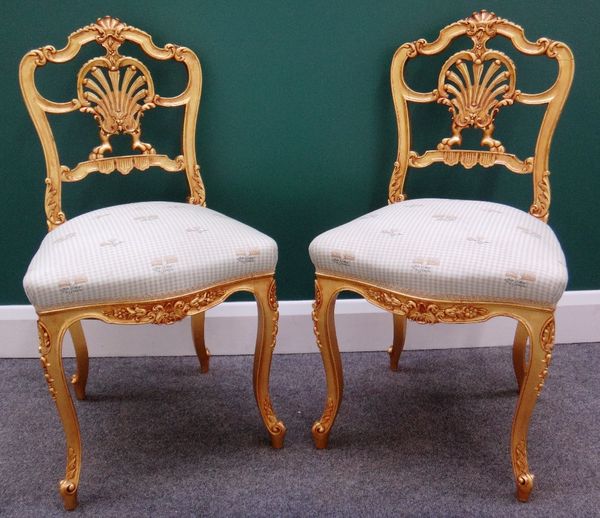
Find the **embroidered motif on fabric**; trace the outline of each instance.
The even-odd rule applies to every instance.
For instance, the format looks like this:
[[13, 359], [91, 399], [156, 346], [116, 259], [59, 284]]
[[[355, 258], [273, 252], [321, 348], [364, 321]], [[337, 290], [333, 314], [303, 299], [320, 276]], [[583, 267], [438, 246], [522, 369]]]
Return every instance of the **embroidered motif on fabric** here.
[[166, 257], [156, 258], [151, 261], [151, 266], [154, 271], [158, 273], [168, 273], [174, 270], [174, 264], [178, 262], [178, 258], [174, 256], [164, 256]]
[[191, 233], [196, 233], [200, 234], [208, 231], [208, 229], [199, 226], [196, 226], [192, 227], [186, 228], [186, 232]]
[[436, 214], [432, 216], [432, 218], [438, 221], [442, 221], [447, 222], [455, 221], [458, 217], [456, 215], [446, 214]]
[[260, 256], [260, 250], [256, 248], [245, 250], [237, 250], [236, 253], [238, 261], [242, 263], [252, 263], [256, 261], [256, 257]]
[[144, 216], [138, 216], [133, 218], [134, 220], [139, 221], [145, 222], [152, 221], [159, 219], [159, 216], [157, 215], [148, 215]]
[[399, 230], [395, 229], [385, 229], [381, 231], [382, 234], [386, 234], [390, 236], [391, 237], [401, 236], [402, 234]]
[[356, 259], [353, 253], [336, 250], [331, 251], [331, 260], [335, 263], [344, 266], [348, 266]]
[[76, 236], [76, 234], [74, 231], [63, 236], [61, 236], [55, 239], [53, 243], [56, 244], [58, 244], [68, 240]]
[[518, 226], [517, 229], [521, 231], [523, 234], [540, 239], [543, 237], [539, 233], [521, 226]]
[[101, 248], [102, 247], [116, 247], [119, 245], [123, 243], [124, 242], [113, 238], [107, 240], [100, 243]]
[[520, 273], [512, 271], [505, 272], [505, 282], [511, 286], [523, 288], [536, 281], [536, 275], [531, 272], [522, 272]]
[[480, 210], [488, 213], [501, 214], [503, 212], [497, 209], [488, 207], [483, 207], [485, 208], [481, 208]]
[[63, 278], [58, 281], [58, 287], [61, 292], [67, 294], [71, 294], [81, 292], [84, 284], [88, 282], [87, 276], [76, 276], [72, 278]]
[[415, 271], [421, 273], [427, 273], [431, 271], [433, 267], [440, 265], [440, 260], [436, 258], [418, 257], [413, 260], [411, 267]]
[[473, 242], [480, 245], [485, 244], [489, 244], [490, 242], [491, 241], [487, 241], [484, 237], [480, 236], [476, 236], [474, 237], [467, 237], [467, 241], [472, 242]]

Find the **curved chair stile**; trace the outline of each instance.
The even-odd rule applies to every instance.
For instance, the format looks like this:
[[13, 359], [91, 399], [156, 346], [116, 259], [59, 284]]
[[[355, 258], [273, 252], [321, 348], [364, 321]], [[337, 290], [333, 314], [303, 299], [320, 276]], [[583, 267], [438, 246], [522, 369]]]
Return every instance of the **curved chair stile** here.
[[[517, 321], [513, 350], [513, 366], [519, 390], [511, 436], [511, 456], [518, 500], [527, 502], [534, 484], [527, 458], [527, 435], [530, 417], [545, 380], [551, 359], [555, 332], [554, 310], [567, 282], [564, 255], [555, 236], [547, 224], [550, 202], [549, 165], [550, 143], [573, 79], [574, 59], [566, 44], [541, 37], [535, 43], [526, 39], [522, 28], [489, 12], [483, 11], [445, 27], [435, 41], [418, 40], [398, 47], [391, 65], [391, 85], [398, 129], [398, 151], [389, 186], [389, 205], [316, 237], [309, 247], [316, 274], [313, 317], [316, 339], [324, 364], [328, 392], [322, 416], [313, 424], [312, 433], [317, 448], [325, 448], [341, 402], [343, 387], [342, 365], [335, 332], [334, 307], [338, 293], [349, 290], [393, 314], [394, 338], [389, 351], [391, 368], [396, 371], [405, 340], [407, 319], [421, 324], [482, 322], [497, 316], [509, 316]], [[532, 174], [533, 200], [528, 214], [497, 203], [436, 199], [405, 200], [404, 185], [408, 168], [422, 168], [437, 162], [451, 166], [460, 165], [464, 167], [502, 165], [515, 174]], [[495, 115], [516, 103], [546, 105], [533, 156], [523, 159], [506, 152], [504, 144], [495, 137]], [[510, 57], [487, 46], [496, 37], [507, 38], [519, 52], [532, 56], [544, 56], [558, 63], [558, 73], [555, 83], [542, 93], [530, 94], [517, 89], [516, 68]], [[408, 102], [441, 104], [448, 107], [451, 117], [451, 134], [432, 149], [420, 154], [412, 150]], [[472, 48], [452, 54], [442, 66], [437, 86], [430, 92], [415, 92], [405, 81], [404, 70], [407, 60], [439, 54], [461, 35], [471, 39]], [[472, 128], [482, 131], [481, 150], [461, 149], [463, 129]], [[537, 265], [517, 253], [522, 246], [543, 258]], [[483, 226], [500, 244], [478, 234]], [[458, 225], [442, 227], [456, 220]], [[391, 242], [400, 236], [405, 242]]]
[[[32, 261], [23, 284], [37, 312], [41, 363], [51, 396], [55, 401], [66, 437], [66, 472], [58, 487], [66, 510], [75, 509], [82, 463], [81, 439], [76, 411], [68, 387], [62, 360], [62, 342], [68, 330], [74, 342], [77, 370], [71, 379], [77, 399], [85, 399], [89, 359], [81, 320], [93, 319], [112, 324], [171, 324], [191, 316], [192, 334], [201, 372], [208, 372], [209, 357], [204, 334], [205, 311], [240, 291], [250, 292], [256, 300], [259, 314], [253, 373], [253, 389], [261, 416], [274, 448], [282, 448], [286, 429], [273, 410], [269, 392], [270, 364], [276, 341], [278, 314], [275, 279], [276, 245], [268, 236], [205, 207], [205, 192], [195, 154], [195, 132], [202, 82], [199, 59], [190, 49], [171, 44], [158, 48], [147, 33], [107, 16], [71, 34], [63, 50], [48, 46], [27, 53], [21, 62], [19, 78], [24, 99], [42, 144], [46, 163], [45, 207], [49, 232]], [[156, 166], [168, 172], [184, 172], [189, 188], [188, 203], [147, 202], [106, 208], [109, 214], [93, 211], [67, 221], [61, 205], [61, 183], [78, 181], [93, 173], [128, 175], [132, 169], [144, 170]], [[47, 115], [78, 111], [93, 117], [98, 124], [100, 144], [92, 149], [88, 159], [71, 168], [62, 164]], [[65, 103], [44, 99], [35, 86], [35, 70], [50, 63], [62, 64], [75, 58], [83, 46], [92, 43], [100, 45], [106, 53], [85, 63], [77, 75], [77, 98]], [[157, 152], [155, 145], [142, 141], [142, 116], [157, 106], [184, 108], [181, 155], [172, 158]], [[188, 82], [183, 92], [173, 97], [161, 97], [156, 91], [150, 71], [139, 59], [121, 55], [120, 46], [127, 41], [139, 46], [150, 59], [179, 61], [186, 67]], [[133, 155], [112, 156], [111, 137], [120, 134], [130, 135]], [[222, 264], [216, 270], [199, 252], [212, 244]], [[191, 236], [211, 234], [204, 224], [214, 224], [223, 234], [194, 245]], [[96, 256], [101, 249], [119, 250], [128, 245], [131, 251]], [[145, 222], [156, 220], [161, 222], [148, 231]], [[165, 250], [174, 250], [182, 256], [164, 256]], [[94, 260], [77, 262], [78, 258], [91, 256]], [[140, 226], [130, 230], [135, 221]]]

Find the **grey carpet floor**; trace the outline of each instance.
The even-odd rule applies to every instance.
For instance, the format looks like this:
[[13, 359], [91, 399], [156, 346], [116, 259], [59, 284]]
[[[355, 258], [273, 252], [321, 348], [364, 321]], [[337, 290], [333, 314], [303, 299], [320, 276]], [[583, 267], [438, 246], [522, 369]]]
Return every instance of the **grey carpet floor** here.
[[[515, 502], [509, 455], [509, 433], [516, 397], [510, 348], [404, 352], [401, 372], [390, 372], [385, 353], [343, 354], [346, 386], [345, 398], [327, 450], [315, 451], [310, 438], [311, 423], [320, 414], [325, 393], [322, 362], [317, 354], [275, 356], [272, 371], [272, 399], [279, 415], [289, 427], [284, 450], [271, 450], [253, 400], [251, 385], [252, 357], [214, 357], [209, 374], [199, 375], [195, 357], [92, 359], [87, 401], [77, 403], [84, 444], [83, 470], [79, 494], [80, 506], [71, 516], [595, 516], [600, 514], [600, 344], [557, 345], [550, 375], [535, 411], [530, 430], [529, 459], [537, 482], [529, 504]], [[0, 360], [0, 515], [5, 516], [64, 516], [56, 488], [64, 468], [64, 443], [56, 412], [45, 386], [37, 360]]]

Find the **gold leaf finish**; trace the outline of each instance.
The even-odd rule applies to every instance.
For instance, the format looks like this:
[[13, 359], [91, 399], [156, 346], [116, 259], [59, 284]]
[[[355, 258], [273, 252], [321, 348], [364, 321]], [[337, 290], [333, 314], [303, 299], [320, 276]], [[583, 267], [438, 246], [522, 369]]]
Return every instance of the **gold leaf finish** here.
[[[421, 39], [400, 46], [395, 53], [391, 67], [391, 84], [398, 131], [398, 149], [388, 189], [388, 202], [393, 203], [405, 201], [404, 186], [408, 167], [423, 168], [437, 162], [451, 166], [462, 165], [466, 170], [478, 165], [486, 168], [500, 164], [516, 174], [532, 174], [534, 196], [529, 214], [547, 222], [550, 203], [549, 154], [552, 137], [571, 86], [574, 70], [574, 59], [569, 47], [563, 43], [541, 38], [534, 42], [527, 39], [522, 28], [487, 11], [480, 11], [443, 29], [437, 39], [431, 42]], [[484, 301], [440, 300], [416, 297], [352, 278], [340, 277], [317, 271], [313, 318], [316, 340], [324, 363], [328, 397], [322, 417], [312, 425], [313, 438], [317, 448], [325, 448], [340, 405], [343, 388], [343, 371], [335, 331], [334, 304], [340, 291], [352, 291], [394, 315], [394, 342], [389, 350], [391, 370], [397, 370], [399, 358], [404, 345], [407, 318], [422, 324], [482, 322], [497, 316], [510, 317], [518, 321], [513, 348], [513, 366], [519, 389], [519, 397], [514, 416], [511, 437], [511, 457], [518, 500], [527, 501], [533, 488], [533, 478], [527, 462], [527, 435], [531, 414], [548, 373], [554, 339], [554, 307], [539, 307], [521, 303]], [[545, 106], [533, 155], [523, 159], [507, 152], [495, 133], [496, 114], [516, 103]], [[507, 54], [489, 48], [489, 40], [496, 37], [506, 38], [517, 51], [529, 56], [544, 56], [556, 61], [558, 72], [554, 84], [541, 93], [527, 93], [518, 89], [514, 62]], [[433, 148], [419, 154], [411, 148], [411, 133], [409, 103], [436, 103], [449, 107], [452, 134]], [[468, 49], [456, 52], [446, 60], [431, 91], [421, 92], [413, 90], [406, 82], [404, 74], [407, 61], [422, 56], [435, 56], [449, 49], [451, 44], [463, 36], [470, 38], [472, 45]], [[462, 133], [467, 128], [482, 131], [481, 149], [461, 149]], [[525, 351], [529, 339], [529, 360], [525, 362]]]
[[545, 221], [547, 220], [550, 203], [550, 186], [549, 179], [550, 171], [544, 171], [541, 179], [536, 185], [534, 190], [535, 196], [535, 201], [530, 208], [529, 213], [534, 216]]
[[91, 114], [100, 127], [101, 145], [96, 147], [89, 156], [90, 160], [102, 158], [106, 152], [113, 151], [108, 139], [113, 135], [125, 133], [132, 137], [132, 148], [146, 154], [152, 154], [156, 152], [152, 146], [140, 141], [141, 131], [140, 120], [145, 111], [155, 107], [154, 100], [154, 86], [148, 69], [137, 59], [119, 56], [112, 55], [113, 59], [99, 58], [88, 62], [81, 70], [78, 77], [78, 98], [81, 104], [80, 111]]
[[[501, 165], [518, 174], [532, 173], [534, 201], [529, 213], [543, 221], [547, 221], [550, 202], [549, 169], [548, 165], [551, 140], [573, 80], [574, 62], [571, 50], [563, 43], [543, 37], [534, 42], [527, 39], [521, 27], [488, 11], [483, 10], [444, 28], [437, 39], [431, 42], [422, 39], [399, 46], [394, 56], [391, 68], [391, 84], [398, 129], [398, 150], [388, 189], [388, 202], [393, 203], [405, 200], [404, 186], [408, 167], [424, 168], [436, 162], [452, 166], [460, 164], [468, 169], [478, 165], [485, 167]], [[495, 136], [495, 125], [497, 113], [515, 103], [547, 105], [540, 127], [533, 156], [523, 159], [506, 152], [505, 147]], [[528, 93], [518, 90], [516, 70], [513, 60], [505, 53], [489, 48], [490, 41], [498, 36], [508, 39], [516, 51], [529, 56], [544, 56], [557, 62], [558, 73], [554, 84], [544, 92]], [[451, 115], [451, 136], [443, 139], [436, 147], [420, 154], [411, 149], [411, 129], [408, 103], [437, 103], [447, 106]], [[432, 56], [444, 52], [460, 36], [471, 38], [472, 48], [456, 52], [447, 59], [440, 70], [436, 87], [428, 92], [414, 91], [405, 80], [405, 68], [407, 61], [422, 56]], [[462, 143], [462, 132], [466, 127], [482, 130], [481, 149], [457, 149]]]
[[224, 297], [226, 291], [218, 289], [213, 290], [206, 290], [179, 300], [165, 302], [161, 304], [149, 303], [143, 303], [132, 305], [116, 305], [103, 312], [108, 319], [116, 321], [128, 321], [134, 323], [172, 324], [195, 312], [200, 311], [207, 306]]
[[435, 163], [441, 162], [447, 165], [452, 166], [460, 164], [468, 170], [477, 165], [487, 168], [497, 164], [503, 165], [511, 171], [520, 174], [525, 174], [533, 172], [533, 157], [522, 160], [512, 154], [486, 151], [457, 150], [453, 149], [446, 149], [442, 150], [428, 150], [423, 155], [419, 155], [412, 150], [409, 155], [409, 167], [423, 168]]
[[50, 337], [48, 331], [42, 322], [38, 321], [39, 348], [38, 348], [40, 356], [40, 361], [44, 374], [44, 378], [48, 386], [48, 389], [52, 399], [56, 401], [56, 394], [55, 381], [49, 370], [50, 365], [49, 356], [51, 349]]
[[530, 493], [533, 487], [534, 476], [530, 473], [527, 458], [527, 448], [525, 440], [521, 440], [517, 445], [515, 451], [515, 469], [518, 474], [516, 478], [518, 491], [524, 495]]
[[[26, 54], [20, 64], [19, 77], [22, 94], [41, 141], [46, 160], [46, 186], [45, 207], [49, 231], [67, 220], [61, 208], [61, 181], [73, 182], [85, 178], [91, 171], [106, 174], [117, 171], [126, 176], [135, 168], [143, 171], [151, 167], [160, 167], [169, 172], [185, 171], [190, 191], [188, 202], [205, 206], [205, 192], [196, 158], [195, 147], [196, 120], [199, 107], [202, 83], [202, 73], [198, 57], [188, 48], [170, 44], [160, 47], [156, 46], [148, 34], [117, 19], [107, 16], [70, 34], [66, 47], [59, 50], [52, 46], [41, 47]], [[59, 153], [48, 118], [48, 114], [66, 114], [77, 110], [92, 116], [98, 125], [100, 142], [91, 152], [88, 159], [71, 167], [61, 164]], [[67, 102], [56, 102], [45, 98], [36, 88], [36, 69], [51, 64], [61, 64], [73, 60], [84, 46], [94, 42], [102, 47], [103, 55], [93, 58], [83, 65], [77, 75], [77, 98]], [[155, 107], [184, 107], [181, 154], [173, 159], [157, 153], [153, 145], [141, 140], [141, 119], [146, 112]], [[120, 48], [127, 41], [138, 46], [150, 58], [161, 61], [172, 60], [185, 64], [188, 76], [188, 83], [184, 91], [174, 97], [162, 97], [156, 91], [153, 79], [147, 66], [137, 58], [121, 55]], [[140, 154], [120, 156], [105, 156], [113, 150], [109, 138], [121, 134], [129, 135], [132, 140], [132, 149]]]
[[321, 417], [317, 422], [315, 422], [312, 429], [314, 433], [325, 433], [329, 428], [329, 426], [333, 418], [334, 408], [335, 410], [335, 404], [333, 398], [329, 397], [326, 402], [325, 408]]
[[[537, 398], [544, 384], [552, 356], [555, 330], [554, 319], [554, 307], [541, 307], [505, 302], [477, 301], [472, 302], [416, 298], [410, 295], [382, 288], [366, 282], [317, 272], [313, 317], [316, 337], [325, 368], [328, 395], [322, 417], [314, 423], [312, 430], [313, 439], [317, 448], [325, 448], [328, 443], [330, 432], [339, 409], [343, 388], [342, 364], [336, 337], [333, 306], [339, 293], [343, 291], [350, 291], [360, 295], [370, 302], [394, 314], [394, 342], [389, 351], [391, 370], [397, 370], [399, 357], [404, 345], [406, 328], [405, 320], [410, 319], [420, 323], [465, 323], [482, 322], [497, 316], [511, 317], [519, 321], [515, 342], [515, 372], [519, 389], [519, 397], [514, 417], [511, 438], [511, 455], [518, 499], [527, 502], [533, 488], [533, 478], [527, 463], [527, 434], [530, 418]], [[530, 358], [526, 363], [522, 357], [528, 337], [530, 341]]]
[[322, 296], [318, 281], [315, 279], [315, 299], [312, 305], [313, 330], [316, 338], [316, 342], [319, 349], [321, 349], [322, 345], [320, 339], [320, 334], [318, 328], [318, 312], [321, 306], [322, 302]]
[[272, 327], [271, 346], [272, 350], [276, 344], [276, 336], [278, 332], [278, 321], [279, 319], [278, 304], [276, 292], [276, 282], [274, 277], [269, 285], [268, 296], [268, 303], [270, 308], [272, 312]]
[[96, 159], [80, 163], [75, 168], [71, 169], [65, 166], [61, 166], [61, 175], [62, 181], [69, 182], [79, 181], [94, 172], [98, 172], [102, 174], [108, 174], [117, 171], [123, 175], [127, 175], [134, 169], [141, 171], [145, 171], [153, 166], [158, 166], [168, 172], [177, 172], [181, 171], [185, 168], [183, 156], [178, 156], [174, 159], [171, 159], [165, 155], [157, 154], [150, 155], [134, 155]]
[[544, 366], [538, 376], [539, 377], [539, 381], [535, 388], [538, 398], [544, 385], [548, 374], [548, 370], [551, 362], [555, 336], [555, 323], [554, 318], [550, 318], [544, 326], [541, 332], [540, 345], [544, 353], [543, 362], [544, 362]]
[[513, 104], [516, 93], [516, 71], [513, 61], [501, 52], [485, 50], [485, 39], [475, 39], [473, 51], [460, 52], [451, 57], [443, 66], [435, 93], [437, 103], [448, 106], [452, 117], [452, 137], [444, 138], [438, 146], [439, 150], [447, 150], [462, 143], [462, 129], [475, 126], [483, 131], [482, 146], [487, 146], [490, 151], [503, 153], [505, 149], [500, 142], [492, 138], [495, 117], [501, 107]]
[[67, 463], [65, 479], [61, 480], [59, 486], [61, 494], [64, 496], [72, 495], [76, 493], [77, 487], [77, 482], [73, 479], [75, 479], [78, 466], [78, 459], [75, 450], [72, 448], [68, 448], [67, 459]]
[[281, 421], [277, 417], [274, 412], [270, 396], [267, 395], [263, 402], [263, 411], [267, 419], [268, 423], [268, 428], [271, 434], [276, 435], [280, 434], [285, 433], [285, 427]]
[[488, 312], [486, 308], [473, 305], [468, 305], [460, 304], [456, 305], [450, 304], [444, 306], [424, 300], [405, 298], [398, 295], [392, 292], [383, 290], [379, 288], [372, 288], [367, 291], [366, 295], [367, 299], [372, 301], [388, 310], [404, 315], [409, 319], [424, 324], [431, 324], [441, 322], [452, 322], [476, 320], [486, 316]]
[[48, 231], [63, 223], [66, 219], [65, 214], [60, 209], [60, 194], [55, 184], [50, 177], [45, 178], [46, 190], [46, 211]]
[[[148, 34], [108, 16], [71, 34], [64, 49], [47, 46], [26, 53], [19, 66], [19, 81], [24, 100], [43, 147], [46, 167], [45, 210], [49, 231], [66, 221], [61, 205], [61, 183], [79, 181], [92, 173], [109, 174], [115, 171], [127, 176], [135, 169], [142, 171], [157, 166], [168, 172], [184, 171], [188, 182], [190, 203], [205, 206], [205, 191], [196, 158], [195, 135], [202, 83], [202, 71], [196, 54], [188, 48], [170, 44], [158, 48]], [[194, 342], [203, 372], [207, 371], [209, 354], [204, 339], [204, 312], [238, 291], [252, 292], [257, 302], [259, 315], [253, 373], [253, 385], [258, 408], [274, 448], [282, 448], [286, 426], [275, 416], [269, 395], [269, 376], [278, 323], [278, 306], [273, 272], [232, 280], [198, 291], [150, 301], [121, 300], [108, 304], [67, 307], [38, 313], [41, 363], [50, 394], [55, 402], [67, 443], [67, 461], [65, 477], [58, 485], [65, 509], [76, 509], [82, 455], [80, 431], [75, 407], [71, 397], [62, 361], [62, 341], [67, 330], [72, 335], [77, 361], [77, 372], [71, 377], [77, 399], [84, 399], [88, 370], [88, 350], [80, 321], [90, 319], [119, 324], [171, 324], [191, 315]], [[70, 167], [62, 163], [49, 121], [49, 114], [59, 115], [80, 111], [82, 120], [91, 115], [99, 127], [100, 144], [93, 149], [88, 159]], [[73, 61], [85, 45], [103, 48], [102, 56], [94, 57], [82, 66], [77, 77], [77, 98], [66, 102], [56, 102], [45, 98], [36, 88], [36, 72], [39, 67]], [[153, 146], [141, 141], [141, 121], [144, 113], [156, 107], [183, 108], [180, 154], [173, 158], [156, 152]], [[161, 61], [173, 60], [186, 66], [187, 86], [177, 95], [169, 98], [159, 95], [146, 64], [136, 58], [121, 55], [120, 48], [125, 43], [136, 45], [147, 57]], [[121, 134], [130, 135], [134, 153], [116, 156], [105, 156], [113, 150], [109, 138]]]

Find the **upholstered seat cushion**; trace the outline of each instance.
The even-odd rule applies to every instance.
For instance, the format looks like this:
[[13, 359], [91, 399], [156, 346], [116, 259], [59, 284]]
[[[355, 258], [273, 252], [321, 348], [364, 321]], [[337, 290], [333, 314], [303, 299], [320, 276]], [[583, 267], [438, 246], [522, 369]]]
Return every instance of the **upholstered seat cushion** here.
[[37, 310], [44, 310], [96, 303], [119, 301], [140, 301], [164, 298], [193, 291], [238, 278], [273, 272], [277, 261], [277, 245], [271, 238], [248, 226], [210, 209], [195, 205], [169, 202], [145, 202], [115, 206], [87, 213], [69, 220], [46, 235], [24, 278], [24, 287], [28, 297]]
[[416, 199], [389, 205], [322, 234], [313, 240], [309, 249], [312, 260], [318, 272], [348, 277], [407, 294], [438, 299], [523, 302], [543, 306], [554, 306], [563, 293], [567, 282], [567, 272], [564, 254], [556, 237], [550, 227], [527, 213], [509, 206], [488, 202], [439, 199]]

